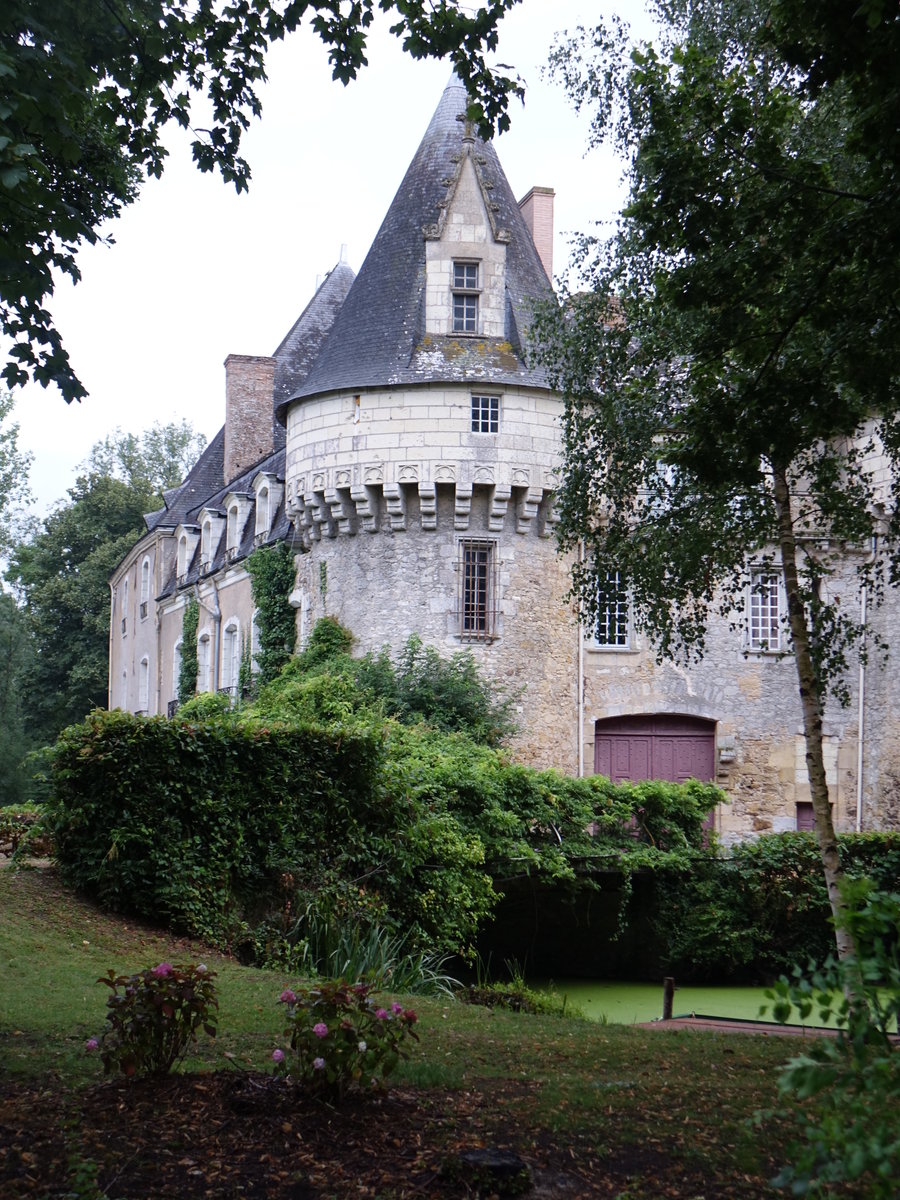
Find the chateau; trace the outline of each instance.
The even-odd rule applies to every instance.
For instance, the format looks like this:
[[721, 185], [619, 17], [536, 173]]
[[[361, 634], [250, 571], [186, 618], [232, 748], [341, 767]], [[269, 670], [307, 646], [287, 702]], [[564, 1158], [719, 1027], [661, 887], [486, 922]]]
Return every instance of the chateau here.
[[[338, 262], [272, 356], [230, 355], [226, 361], [225, 424], [181, 485], [170, 493], [112, 579], [109, 706], [151, 714], [172, 712], [177, 691], [184, 607], [191, 597], [199, 600], [198, 688], [237, 692], [242, 646], [254, 644], [253, 608], [245, 560], [255, 547], [285, 540], [295, 553], [296, 583], [293, 596], [301, 645], [318, 617], [331, 614], [355, 633], [357, 651], [401, 646], [413, 632], [445, 654], [469, 648], [487, 676], [522, 692], [513, 755], [520, 761], [573, 773], [599, 771], [617, 778], [715, 779], [730, 796], [714, 816], [724, 840], [812, 825], [794, 663], [779, 654], [784, 604], [779, 578], [770, 567], [748, 593], [745, 635], [723, 623], [711, 632], [706, 658], [691, 669], [658, 663], [629, 623], [628, 596], [611, 581], [598, 628], [585, 629], [567, 598], [570, 564], [556, 551], [553, 502], [560, 464], [561, 399], [528, 361], [525, 348], [532, 301], [550, 292], [554, 192], [537, 186], [517, 203], [491, 144], [480, 139], [464, 119], [465, 91], [451, 80], [358, 275]], [[837, 829], [900, 826], [900, 756], [893, 749], [898, 715], [886, 669], [874, 662], [851, 672], [849, 708], [828, 708], [824, 741]], [[891, 611], [876, 615], [890, 641]], [[848, 603], [857, 604], [855, 582], [847, 580]]]

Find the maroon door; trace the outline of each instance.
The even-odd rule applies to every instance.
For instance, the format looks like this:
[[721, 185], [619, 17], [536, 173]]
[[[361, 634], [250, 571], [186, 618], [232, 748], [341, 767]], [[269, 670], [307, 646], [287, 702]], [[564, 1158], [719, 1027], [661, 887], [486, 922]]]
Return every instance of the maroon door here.
[[595, 729], [595, 772], [610, 777], [614, 782], [653, 779], [679, 782], [691, 778], [708, 782], [715, 776], [715, 722], [685, 715], [652, 714], [648, 715], [620, 717], [597, 721]]

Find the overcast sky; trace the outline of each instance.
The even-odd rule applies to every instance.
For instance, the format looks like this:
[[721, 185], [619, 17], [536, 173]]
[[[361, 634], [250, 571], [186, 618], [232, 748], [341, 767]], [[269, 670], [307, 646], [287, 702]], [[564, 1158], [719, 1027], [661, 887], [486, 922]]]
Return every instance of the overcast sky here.
[[[187, 136], [175, 131], [168, 141], [171, 152], [163, 179], [146, 181], [139, 200], [108, 228], [116, 245], [88, 248], [80, 254], [81, 284], [60, 283], [51, 307], [79, 376], [90, 393], [85, 401], [67, 406], [57, 392], [30, 386], [19, 393], [16, 409], [21, 445], [34, 453], [31, 480], [41, 514], [64, 496], [92, 445], [116, 427], [136, 433], [156, 422], [185, 418], [209, 440], [224, 420], [224, 358], [230, 353], [270, 355], [309, 300], [320, 277], [335, 265], [345, 244], [347, 261], [358, 270], [450, 76], [447, 63], [412, 62], [382, 22], [370, 42], [369, 65], [347, 89], [331, 80], [325, 52], [317, 37], [306, 28], [270, 53], [262, 116], [245, 136], [244, 151], [253, 171], [250, 193], [239, 196], [216, 175], [201, 175], [191, 162]], [[608, 152], [586, 152], [586, 121], [573, 113], [560, 87], [541, 77], [556, 32], [595, 23], [600, 14], [616, 10], [642, 32], [649, 28], [639, 0], [524, 0], [504, 21], [496, 60], [514, 65], [528, 88], [525, 106], [513, 105], [511, 130], [497, 139], [497, 153], [518, 198], [537, 185], [556, 189], [555, 274], [566, 268], [569, 235], [613, 216], [621, 199], [620, 166]]]

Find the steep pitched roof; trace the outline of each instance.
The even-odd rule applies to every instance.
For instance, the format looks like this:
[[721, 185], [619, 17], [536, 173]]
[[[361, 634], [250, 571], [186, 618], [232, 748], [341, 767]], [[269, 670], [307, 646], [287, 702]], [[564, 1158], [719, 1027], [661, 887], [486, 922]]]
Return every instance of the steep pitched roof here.
[[272, 355], [276, 361], [274, 389], [275, 414], [283, 421], [282, 405], [302, 386], [343, 303], [355, 278], [355, 272], [342, 260], [330, 271], [292, 327]]
[[[463, 119], [467, 101], [464, 87], [454, 77], [448, 85], [364, 263], [305, 382], [293, 391], [293, 399], [329, 391], [488, 377], [492, 382], [547, 387], [546, 375], [524, 364], [522, 342], [532, 299], [547, 294], [551, 287], [492, 144], [474, 138], [474, 165], [485, 191], [490, 191], [492, 224], [509, 232], [506, 262], [506, 335], [504, 339], [425, 338], [425, 229], [439, 224], [443, 209], [456, 178], [468, 135]], [[279, 401], [282, 415], [287, 401]]]

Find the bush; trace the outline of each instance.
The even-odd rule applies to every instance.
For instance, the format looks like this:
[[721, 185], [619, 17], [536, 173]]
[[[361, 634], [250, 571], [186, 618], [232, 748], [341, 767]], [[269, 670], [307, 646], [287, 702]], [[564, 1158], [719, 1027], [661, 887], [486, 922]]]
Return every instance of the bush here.
[[856, 945], [856, 956], [839, 962], [831, 955], [819, 969], [796, 970], [770, 991], [775, 1019], [787, 1021], [795, 1008], [804, 1020], [814, 1013], [821, 1022], [833, 1017], [838, 1027], [838, 1037], [813, 1040], [807, 1052], [791, 1060], [782, 1072], [778, 1087], [783, 1098], [798, 1101], [803, 1140], [792, 1147], [792, 1159], [775, 1182], [800, 1196], [818, 1192], [820, 1188], [846, 1181], [865, 1180], [867, 1197], [888, 1199], [897, 1195], [897, 1180], [900, 1175], [900, 1128], [896, 1122], [900, 1096], [900, 1056], [891, 1035], [896, 1035], [900, 1013], [900, 893], [875, 890], [867, 881], [857, 881], [847, 886], [848, 926]]
[[401, 1057], [408, 1057], [402, 1046], [409, 1039], [419, 1040], [413, 1027], [417, 1020], [415, 1012], [395, 1002], [388, 1008], [377, 1006], [371, 994], [373, 986], [362, 982], [350, 984], [341, 979], [323, 981], [315, 987], [281, 992], [280, 1002], [285, 1005], [287, 1050], [275, 1049], [273, 1056], [277, 1071], [316, 1093], [326, 1093], [339, 1100], [352, 1088], [365, 1089], [375, 1087], [394, 1070]]
[[201, 1028], [210, 1037], [215, 1037], [218, 1005], [214, 980], [216, 973], [202, 965], [173, 965], [165, 962], [131, 975], [117, 975], [111, 970], [97, 981], [112, 989], [107, 1001], [106, 1027], [99, 1040], [89, 1039], [87, 1046], [90, 1050], [99, 1049], [106, 1074], [119, 1070], [127, 1076], [165, 1073], [181, 1060]]

